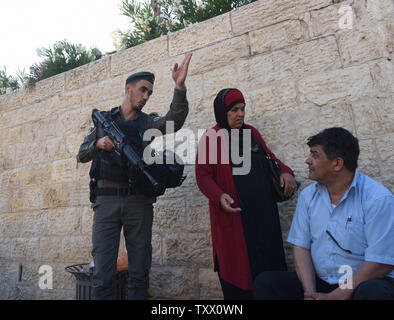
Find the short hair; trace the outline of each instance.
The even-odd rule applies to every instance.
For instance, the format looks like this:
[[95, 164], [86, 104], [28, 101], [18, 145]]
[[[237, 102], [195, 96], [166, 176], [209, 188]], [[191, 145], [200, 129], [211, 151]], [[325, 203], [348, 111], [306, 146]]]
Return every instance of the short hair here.
[[344, 162], [344, 165], [349, 171], [354, 172], [358, 165], [357, 163], [360, 151], [359, 146], [358, 139], [352, 135], [349, 131], [343, 128], [339, 127], [331, 127], [333, 128], [328, 128], [317, 134], [308, 138], [307, 145], [310, 147], [318, 145], [321, 145], [328, 159], [332, 160], [338, 157], [342, 158]]

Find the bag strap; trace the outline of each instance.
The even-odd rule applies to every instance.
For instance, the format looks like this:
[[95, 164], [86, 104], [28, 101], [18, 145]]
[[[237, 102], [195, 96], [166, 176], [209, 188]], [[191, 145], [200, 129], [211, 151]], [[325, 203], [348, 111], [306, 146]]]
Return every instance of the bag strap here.
[[252, 138], [254, 143], [255, 142], [259, 151], [263, 153], [265, 156], [265, 158], [270, 160], [272, 159], [269, 155], [267, 151], [266, 151], [260, 143], [256, 136], [252, 133]]

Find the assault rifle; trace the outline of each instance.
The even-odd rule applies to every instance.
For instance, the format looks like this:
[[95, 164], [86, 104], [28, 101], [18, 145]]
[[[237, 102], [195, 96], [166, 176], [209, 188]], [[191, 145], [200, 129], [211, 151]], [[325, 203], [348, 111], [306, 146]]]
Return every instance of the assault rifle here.
[[126, 137], [118, 126], [114, 121], [109, 122], [100, 112], [98, 109], [94, 109], [92, 113], [92, 118], [95, 125], [100, 124], [104, 131], [113, 142], [115, 146], [115, 151], [119, 156], [122, 154], [129, 160], [132, 166], [140, 170], [140, 171], [149, 181], [152, 185], [155, 191], [159, 191], [162, 187], [152, 175], [146, 170], [144, 162], [128, 143], [126, 143]]

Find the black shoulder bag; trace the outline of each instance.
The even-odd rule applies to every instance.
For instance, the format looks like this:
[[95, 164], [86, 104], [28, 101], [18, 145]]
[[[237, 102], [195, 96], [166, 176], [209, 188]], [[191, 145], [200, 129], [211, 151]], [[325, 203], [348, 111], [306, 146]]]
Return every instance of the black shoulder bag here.
[[[284, 194], [284, 187], [281, 187], [280, 180], [280, 167], [278, 163], [275, 159], [272, 159], [266, 151], [260, 144], [257, 140], [256, 142], [258, 147], [263, 153], [267, 162], [269, 172], [271, 180], [272, 191], [274, 200], [277, 202], [281, 202], [289, 200], [292, 196], [288, 197]], [[297, 187], [297, 191], [300, 185], [300, 183], [296, 181]]]
[[[186, 177], [183, 175], [184, 171], [184, 164], [177, 158], [176, 154], [169, 150], [166, 150], [158, 152], [152, 149], [152, 152], [156, 153], [159, 157], [163, 159], [163, 164], [155, 163], [145, 166], [145, 170], [158, 181], [161, 187], [157, 189], [153, 189], [152, 185], [145, 175], [138, 171], [135, 171], [136, 177], [136, 189], [143, 194], [147, 196], [159, 196], [163, 194], [167, 188], [176, 188], [182, 184]], [[147, 120], [147, 115], [141, 115], [140, 120], [140, 135], [142, 139], [143, 134], [148, 127]], [[151, 143], [143, 140], [143, 148], [147, 147]], [[169, 159], [173, 161], [168, 161]]]

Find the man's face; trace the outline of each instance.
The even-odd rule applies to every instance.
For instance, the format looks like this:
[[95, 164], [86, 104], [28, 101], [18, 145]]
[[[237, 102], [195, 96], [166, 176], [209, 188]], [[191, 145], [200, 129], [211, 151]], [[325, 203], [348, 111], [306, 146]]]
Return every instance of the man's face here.
[[328, 159], [321, 145], [318, 145], [310, 147], [310, 154], [305, 162], [309, 168], [309, 179], [322, 183], [330, 176], [331, 171], [333, 168], [333, 160]]
[[233, 106], [227, 113], [227, 118], [230, 128], [235, 129], [240, 129], [242, 126], [244, 121], [245, 113], [245, 103], [238, 103]]
[[134, 86], [131, 82], [127, 85], [126, 86], [126, 93], [127, 95], [132, 108], [137, 111], [141, 110], [147, 102], [149, 99], [153, 91], [153, 84], [146, 80], [139, 80], [138, 82], [134, 83]]

